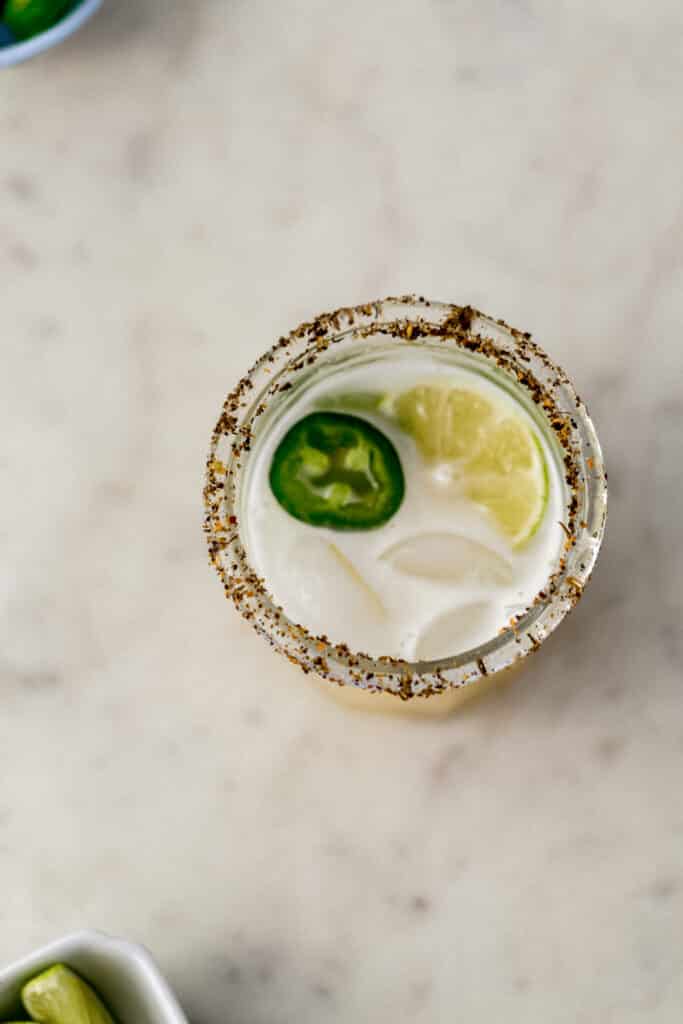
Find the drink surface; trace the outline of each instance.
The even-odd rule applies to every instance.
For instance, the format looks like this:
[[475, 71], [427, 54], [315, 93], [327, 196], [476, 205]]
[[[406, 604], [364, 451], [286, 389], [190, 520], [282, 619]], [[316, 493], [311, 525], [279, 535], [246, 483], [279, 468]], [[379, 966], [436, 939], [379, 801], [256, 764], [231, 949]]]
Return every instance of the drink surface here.
[[[366, 361], [316, 369], [277, 414], [270, 416], [257, 436], [239, 501], [248, 559], [286, 615], [309, 631], [373, 656], [387, 655], [412, 661], [440, 659], [463, 652], [491, 639], [542, 590], [565, 539], [561, 527], [564, 493], [553, 447], [510, 385], [484, 373], [464, 355], [449, 361], [427, 349], [404, 347]], [[389, 510], [389, 518], [374, 527], [348, 528], [310, 524], [285, 508], [273, 490], [273, 467], [286, 436], [293, 437], [303, 418], [323, 412], [358, 417], [391, 442], [403, 471], [403, 488]], [[512, 451], [510, 478], [492, 476], [478, 449], [486, 450], [482, 437], [489, 439], [504, 463]], [[536, 495], [519, 527], [519, 499], [511, 483]], [[515, 445], [521, 446], [523, 457], [534, 466], [515, 473]], [[517, 510], [517, 520], [510, 519], [509, 509]], [[465, 408], [459, 419], [451, 410]]]

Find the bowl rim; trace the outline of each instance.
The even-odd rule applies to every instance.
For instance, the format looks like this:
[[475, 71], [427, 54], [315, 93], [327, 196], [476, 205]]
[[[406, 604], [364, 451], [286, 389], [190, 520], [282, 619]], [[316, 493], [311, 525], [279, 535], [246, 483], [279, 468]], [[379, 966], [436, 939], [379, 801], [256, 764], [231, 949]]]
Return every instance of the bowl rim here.
[[[136, 969], [137, 983], [151, 994], [159, 1013], [159, 1024], [189, 1024], [187, 1019], [167, 981], [161, 973], [152, 956], [145, 947], [125, 939], [112, 936], [95, 929], [83, 929], [69, 933], [38, 948], [0, 969], [0, 993], [21, 983], [53, 963], [62, 962], [68, 964], [70, 959], [80, 952], [96, 952], [101, 955], [118, 954]], [[97, 988], [97, 979], [92, 977], [92, 982]]]
[[83, 23], [91, 17], [102, 4], [104, 0], [82, 0], [77, 6], [63, 17], [54, 25], [26, 40], [11, 44], [0, 48], [0, 68], [13, 66], [41, 53], [61, 42], [81, 27]]

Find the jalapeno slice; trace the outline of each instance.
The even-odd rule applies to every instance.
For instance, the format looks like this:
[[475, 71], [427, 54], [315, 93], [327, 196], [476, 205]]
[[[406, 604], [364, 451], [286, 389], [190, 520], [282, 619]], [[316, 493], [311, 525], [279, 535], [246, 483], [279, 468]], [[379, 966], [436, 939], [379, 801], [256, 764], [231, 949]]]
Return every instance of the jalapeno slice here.
[[377, 527], [388, 521], [400, 507], [405, 491], [404, 474], [398, 454], [390, 439], [368, 421], [350, 414], [331, 412], [314, 412], [304, 417], [290, 428], [278, 445], [272, 460], [269, 477], [271, 489], [280, 504], [292, 516], [310, 525], [341, 530], [365, 530]]

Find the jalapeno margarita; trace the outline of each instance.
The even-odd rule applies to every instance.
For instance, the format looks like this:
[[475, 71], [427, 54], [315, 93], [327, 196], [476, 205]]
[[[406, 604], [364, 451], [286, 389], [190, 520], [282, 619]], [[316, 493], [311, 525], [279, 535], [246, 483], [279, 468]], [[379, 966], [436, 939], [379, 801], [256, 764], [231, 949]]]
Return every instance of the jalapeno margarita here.
[[339, 694], [369, 703], [431, 712], [447, 709], [487, 679], [534, 651], [579, 597], [598, 552], [604, 524], [606, 490], [600, 450], [589, 416], [564, 374], [525, 336], [470, 309], [407, 298], [339, 311], [302, 326], [274, 346], [228, 398], [213, 436], [205, 494], [210, 554], [232, 599], [250, 622], [292, 661], [342, 687]]

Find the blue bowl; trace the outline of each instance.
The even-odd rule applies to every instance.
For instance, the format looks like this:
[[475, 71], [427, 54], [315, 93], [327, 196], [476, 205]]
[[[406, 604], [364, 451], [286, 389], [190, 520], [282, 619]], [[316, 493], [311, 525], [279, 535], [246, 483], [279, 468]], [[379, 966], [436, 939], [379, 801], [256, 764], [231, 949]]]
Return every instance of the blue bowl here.
[[30, 58], [56, 45], [79, 29], [82, 24], [100, 7], [102, 0], [84, 0], [50, 28], [24, 41], [13, 43], [9, 45], [0, 45], [0, 68], [10, 66]]

